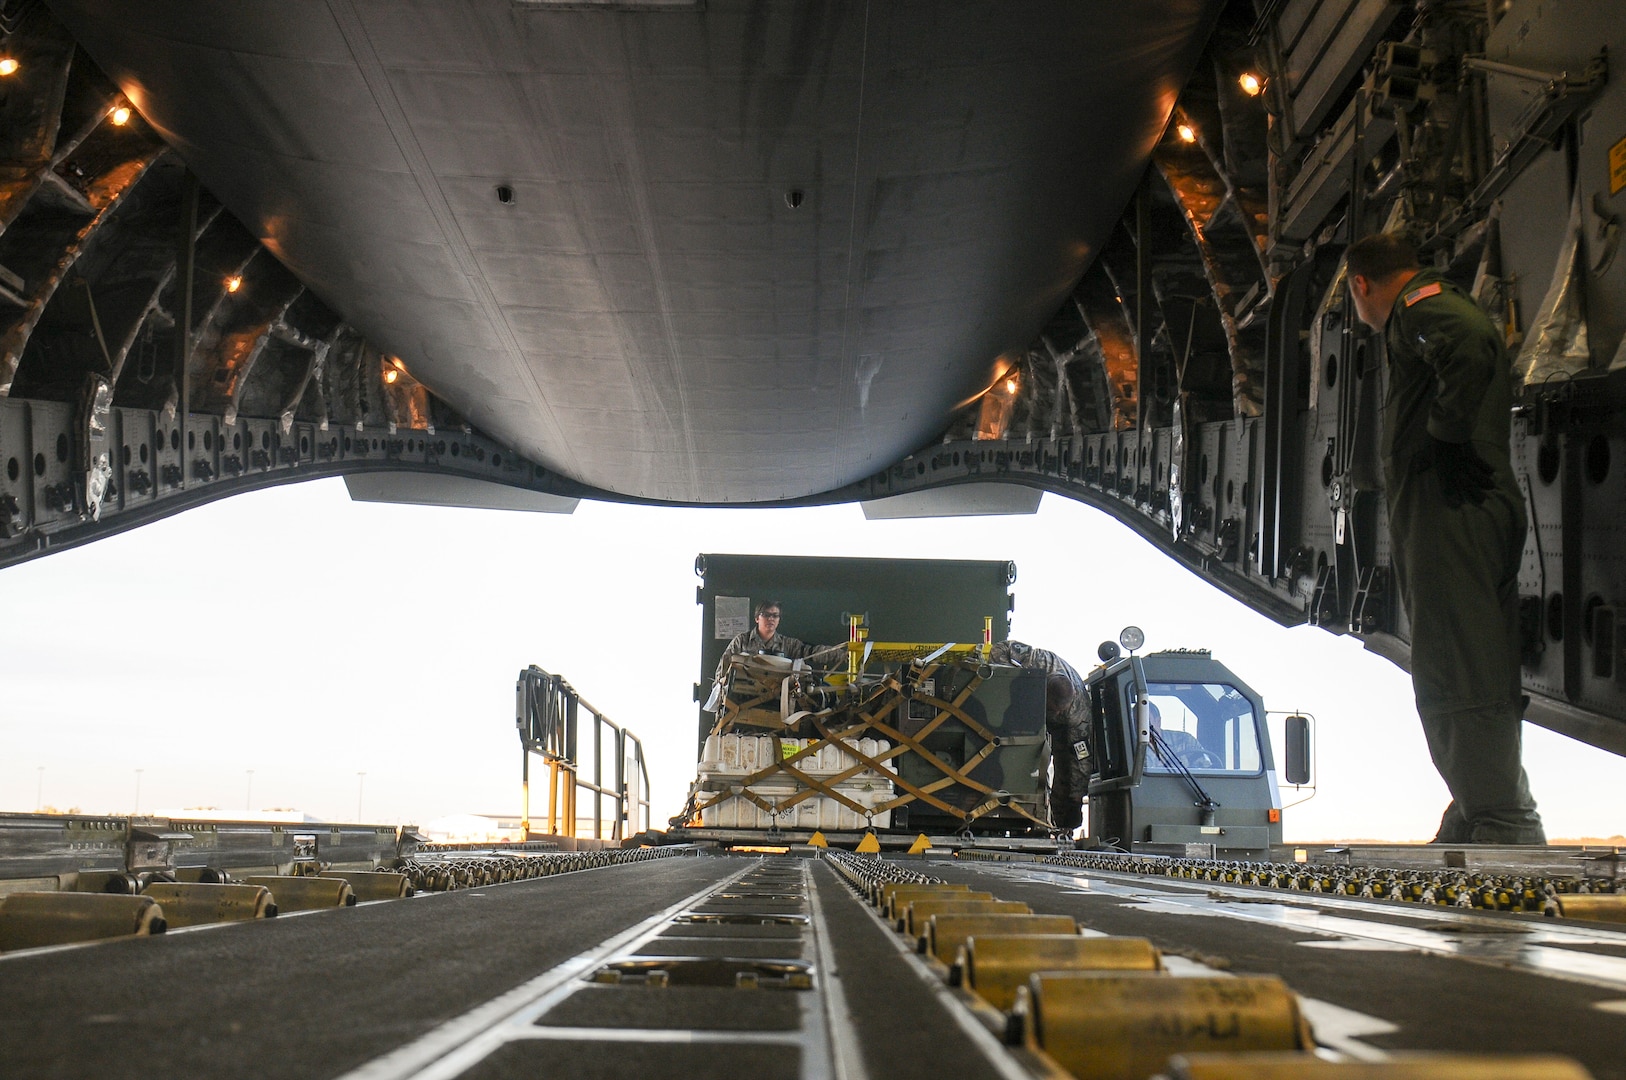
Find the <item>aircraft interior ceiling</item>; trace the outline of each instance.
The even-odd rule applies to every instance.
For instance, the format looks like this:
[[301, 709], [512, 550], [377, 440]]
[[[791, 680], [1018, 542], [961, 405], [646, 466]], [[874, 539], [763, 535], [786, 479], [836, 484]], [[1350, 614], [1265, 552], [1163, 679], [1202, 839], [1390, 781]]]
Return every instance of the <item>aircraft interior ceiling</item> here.
[[26, 560], [256, 487], [342, 474], [357, 497], [567, 511], [582, 497], [692, 506], [844, 503], [949, 515], [1002, 486], [1054, 492], [1101, 508], [1234, 597], [1284, 623], [1310, 622], [1406, 664], [1410, 630], [1395, 598], [1377, 452], [1383, 349], [1356, 324], [1339, 271], [1342, 251], [1359, 234], [1403, 228], [1504, 327], [1515, 368], [1514, 460], [1531, 522], [1520, 585], [1528, 718], [1614, 752], [1626, 752], [1626, 564], [1615, 540], [1623, 507], [1626, 260], [1616, 258], [1626, 200], [1626, 93], [1608, 65], [1626, 46], [1614, 0], [1187, 0], [1156, 5], [671, 2], [317, 2], [239, 7], [58, 1], [0, 3], [0, 565]]

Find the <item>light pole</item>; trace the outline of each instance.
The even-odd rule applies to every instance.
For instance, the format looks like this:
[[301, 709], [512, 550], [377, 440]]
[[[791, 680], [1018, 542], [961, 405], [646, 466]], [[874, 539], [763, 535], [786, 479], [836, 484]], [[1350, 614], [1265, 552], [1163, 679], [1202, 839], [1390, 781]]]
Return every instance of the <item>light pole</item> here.
[[356, 820], [358, 823], [362, 821], [362, 797], [365, 775], [365, 771], [358, 771], [358, 794]]
[[38, 777], [37, 782], [36, 805], [36, 813], [40, 812], [43, 807], [43, 777], [45, 770], [45, 766], [37, 766]]
[[247, 776], [247, 789], [245, 799], [245, 812], [252, 812], [252, 785], [254, 773], [253, 769], [246, 770]]
[[135, 804], [134, 815], [139, 816], [140, 796], [141, 782], [143, 770], [142, 768], [135, 768]]

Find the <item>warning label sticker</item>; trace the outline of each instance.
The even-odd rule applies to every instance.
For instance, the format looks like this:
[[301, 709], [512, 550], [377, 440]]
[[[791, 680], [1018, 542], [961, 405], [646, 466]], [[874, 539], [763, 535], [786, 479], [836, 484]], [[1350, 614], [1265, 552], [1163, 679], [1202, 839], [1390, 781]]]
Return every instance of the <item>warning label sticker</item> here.
[[1610, 192], [1612, 196], [1626, 188], [1626, 138], [1622, 138], [1610, 148], [1609, 157]]
[[728, 640], [750, 628], [751, 622], [750, 616], [751, 604], [749, 597], [735, 597], [718, 595], [715, 599], [714, 612], [714, 638], [721, 640]]

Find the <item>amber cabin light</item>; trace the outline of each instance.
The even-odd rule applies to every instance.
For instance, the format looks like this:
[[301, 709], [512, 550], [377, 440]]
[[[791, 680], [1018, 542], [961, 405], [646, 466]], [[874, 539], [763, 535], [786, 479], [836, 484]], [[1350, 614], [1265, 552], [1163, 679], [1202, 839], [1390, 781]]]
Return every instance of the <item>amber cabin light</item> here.
[[16, 59], [9, 57], [0, 58], [0, 77], [6, 77], [15, 74], [19, 69], [19, 64]]
[[236, 293], [241, 288], [243, 281], [241, 276], [234, 275], [226, 279], [225, 284], [225, 288], [228, 293]]
[[384, 370], [383, 381], [387, 384], [392, 384], [396, 382], [399, 376], [399, 372], [392, 368]]
[[123, 126], [128, 123], [131, 116], [131, 111], [129, 107], [125, 106], [119, 106], [112, 109], [108, 115], [113, 125], [118, 126]]
[[1016, 378], [1012, 377], [1006, 379], [1004, 386], [1006, 393], [1011, 394], [1016, 394], [1018, 387], [1018, 382]]
[[1180, 123], [1176, 129], [1176, 134], [1181, 141], [1187, 143], [1194, 143], [1197, 137], [1195, 129], [1189, 124], [1185, 123]]
[[1263, 80], [1253, 72], [1245, 72], [1240, 75], [1238, 82], [1243, 92], [1249, 96], [1256, 96], [1263, 91]]

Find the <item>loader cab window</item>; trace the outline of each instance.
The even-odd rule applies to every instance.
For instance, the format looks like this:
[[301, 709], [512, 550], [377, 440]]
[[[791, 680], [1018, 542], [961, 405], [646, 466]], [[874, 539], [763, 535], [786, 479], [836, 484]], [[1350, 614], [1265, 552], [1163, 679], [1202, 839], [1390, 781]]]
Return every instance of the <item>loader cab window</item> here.
[[1193, 772], [1257, 774], [1262, 768], [1255, 711], [1249, 699], [1233, 686], [1219, 683], [1148, 683], [1148, 696], [1153, 708], [1154, 726], [1162, 731], [1161, 745], [1156, 738], [1145, 759], [1148, 773], [1176, 772], [1181, 765]]

